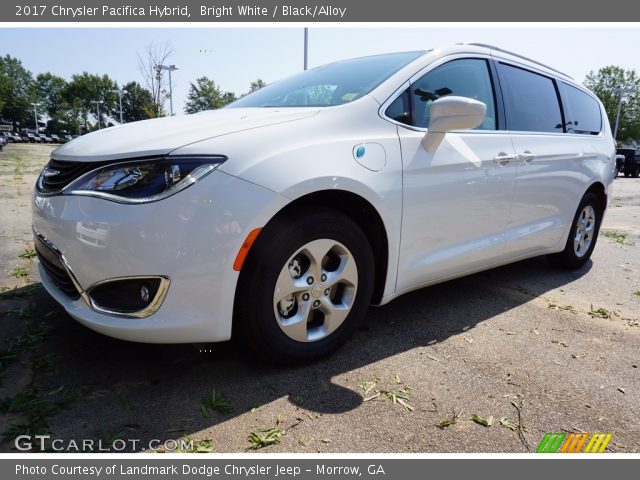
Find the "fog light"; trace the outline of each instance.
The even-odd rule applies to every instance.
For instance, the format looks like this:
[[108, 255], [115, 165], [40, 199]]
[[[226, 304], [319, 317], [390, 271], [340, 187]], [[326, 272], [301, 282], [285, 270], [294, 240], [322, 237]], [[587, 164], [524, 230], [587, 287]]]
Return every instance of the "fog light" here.
[[146, 285], [142, 285], [140, 292], [141, 298], [144, 303], [148, 303], [150, 298], [150, 295], [148, 287]]
[[91, 307], [99, 312], [140, 318], [149, 315], [159, 307], [169, 286], [169, 279], [161, 276], [154, 277], [150, 276], [143, 277], [126, 277], [107, 280], [91, 287], [87, 291]]

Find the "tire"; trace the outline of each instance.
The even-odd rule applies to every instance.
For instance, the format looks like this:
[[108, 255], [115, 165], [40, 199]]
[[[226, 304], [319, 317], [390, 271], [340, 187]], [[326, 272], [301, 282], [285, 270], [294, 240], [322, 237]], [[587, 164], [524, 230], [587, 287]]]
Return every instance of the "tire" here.
[[309, 214], [301, 211], [274, 219], [262, 230], [242, 268], [235, 300], [234, 327], [252, 351], [271, 362], [281, 364], [296, 364], [314, 361], [327, 355], [343, 344], [351, 335], [365, 315], [372, 297], [374, 282], [374, 258], [367, 237], [353, 221], [338, 211], [322, 209]]
[[632, 174], [633, 179], [634, 178], [637, 178], [639, 175], [640, 169], [637, 167], [636, 167]]
[[595, 194], [588, 192], [583, 197], [578, 207], [571, 226], [570, 233], [563, 251], [559, 253], [550, 255], [547, 257], [552, 264], [563, 268], [573, 270], [581, 268], [589, 259], [596, 244], [602, 219], [603, 211], [603, 207]]

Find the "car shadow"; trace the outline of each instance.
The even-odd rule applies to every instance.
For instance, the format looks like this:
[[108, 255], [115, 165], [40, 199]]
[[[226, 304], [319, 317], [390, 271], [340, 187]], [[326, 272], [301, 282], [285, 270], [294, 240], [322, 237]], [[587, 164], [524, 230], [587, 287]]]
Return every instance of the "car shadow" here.
[[[72, 320], [41, 288], [30, 300], [33, 306], [32, 329], [45, 324], [48, 328], [46, 338], [31, 353], [32, 358], [55, 358], [53, 369], [34, 376], [34, 386], [45, 393], [63, 386], [88, 386], [86, 395], [69, 407], [60, 411], [49, 423], [55, 437], [64, 439], [103, 438], [120, 429], [120, 434], [145, 440], [170, 438], [199, 431], [228, 420], [278, 399], [285, 398], [309, 411], [324, 414], [337, 414], [355, 409], [364, 401], [361, 392], [333, 383], [332, 379], [336, 376], [413, 349], [436, 345], [451, 336], [470, 331], [479, 324], [585, 275], [592, 268], [589, 261], [581, 270], [570, 272], [555, 269], [543, 258], [535, 258], [409, 293], [384, 306], [370, 308], [364, 323], [348, 343], [328, 358], [308, 365], [293, 367], [278, 367], [257, 359], [233, 341], [215, 345], [157, 345], [133, 343], [112, 339], [93, 332]], [[214, 412], [208, 418], [200, 411], [202, 400], [211, 396], [213, 389], [222, 394], [234, 405], [234, 411], [226, 416]], [[432, 368], [432, 362], [424, 355], [425, 368]], [[4, 301], [7, 294], [0, 294], [0, 302]]]

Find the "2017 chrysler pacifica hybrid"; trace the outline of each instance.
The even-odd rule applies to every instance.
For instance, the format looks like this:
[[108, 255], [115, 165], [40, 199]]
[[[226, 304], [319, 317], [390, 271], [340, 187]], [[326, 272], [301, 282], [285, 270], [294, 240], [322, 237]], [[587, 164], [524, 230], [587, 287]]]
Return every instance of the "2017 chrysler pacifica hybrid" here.
[[217, 111], [138, 122], [97, 131], [57, 148], [40, 176], [33, 195], [33, 226], [41, 280], [51, 295], [79, 322], [106, 335], [134, 341], [163, 343], [224, 341], [231, 337], [232, 327], [256, 351], [278, 362], [310, 361], [332, 351], [349, 337], [371, 304], [382, 305], [411, 290], [536, 255], [548, 255], [553, 262], [568, 268], [581, 268], [593, 251], [615, 173], [615, 149], [607, 117], [599, 99], [566, 75], [530, 59], [483, 44], [462, 44], [446, 49], [387, 54], [332, 63], [280, 80]]

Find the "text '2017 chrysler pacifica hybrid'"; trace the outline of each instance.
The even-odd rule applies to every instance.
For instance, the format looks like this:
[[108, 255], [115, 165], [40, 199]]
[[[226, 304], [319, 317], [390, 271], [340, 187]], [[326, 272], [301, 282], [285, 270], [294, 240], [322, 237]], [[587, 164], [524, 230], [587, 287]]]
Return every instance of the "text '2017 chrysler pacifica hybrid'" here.
[[216, 111], [137, 122], [90, 133], [56, 149], [37, 182], [33, 199], [33, 226], [40, 275], [47, 290], [79, 322], [106, 335], [134, 341], [163, 343], [227, 341], [235, 331], [256, 351], [280, 363], [318, 359], [344, 342], [363, 318], [370, 304], [381, 305], [408, 291], [533, 256], [547, 255], [555, 264], [579, 269], [592, 254], [615, 174], [615, 148], [605, 111], [598, 98], [563, 73], [521, 56], [482, 44], [464, 44], [445, 49], [388, 54], [347, 60], [312, 69], [274, 83]]

